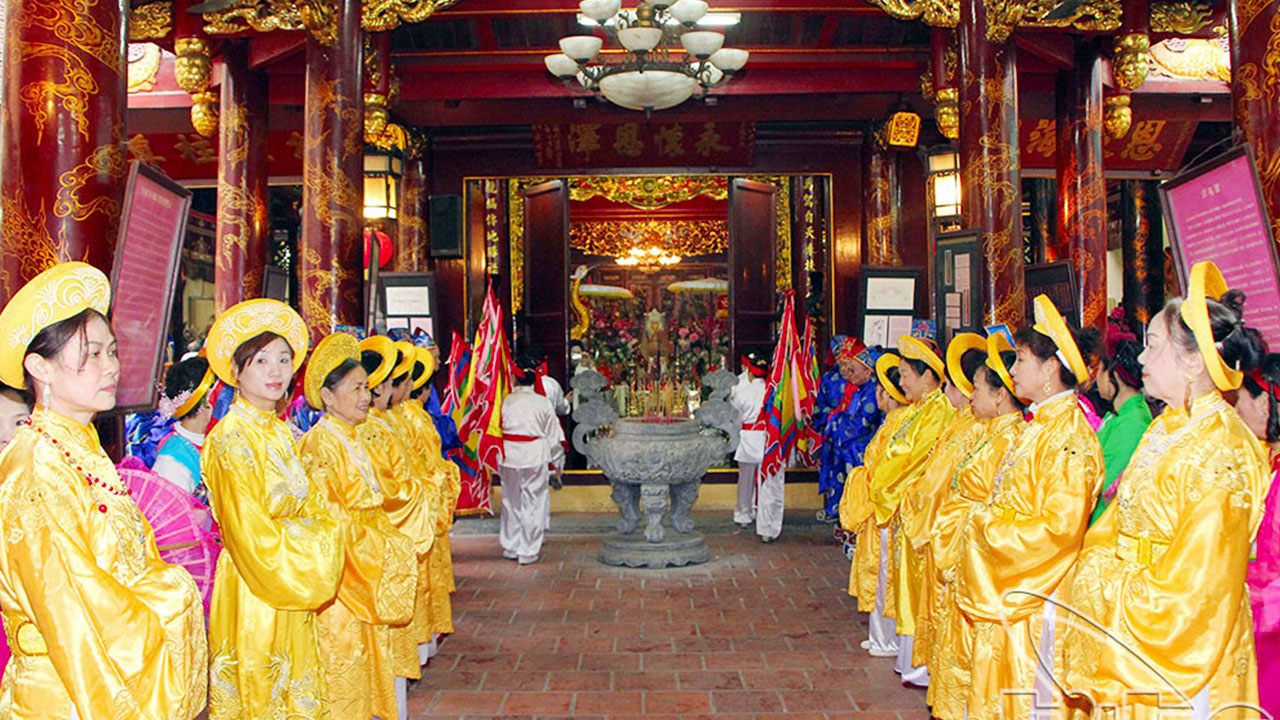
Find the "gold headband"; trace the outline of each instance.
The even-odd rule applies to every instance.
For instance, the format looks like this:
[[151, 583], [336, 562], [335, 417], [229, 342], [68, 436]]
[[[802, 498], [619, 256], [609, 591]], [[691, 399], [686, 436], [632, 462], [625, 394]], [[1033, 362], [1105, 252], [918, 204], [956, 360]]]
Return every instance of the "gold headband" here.
[[210, 365], [206, 370], [202, 379], [185, 401], [174, 410], [173, 417], [180, 418], [184, 416], [196, 407], [202, 402], [217, 379], [216, 375]]
[[1191, 273], [1188, 293], [1180, 308], [1180, 315], [1192, 332], [1207, 370], [1219, 390], [1228, 391], [1241, 387], [1243, 372], [1226, 365], [1214, 339], [1207, 302], [1209, 298], [1220, 299], [1229, 289], [1218, 267], [1211, 261], [1201, 261], [1194, 266]]
[[924, 362], [937, 374], [940, 379], [945, 375], [946, 367], [944, 362], [933, 349], [917, 338], [905, 334], [899, 340], [899, 349], [903, 357]]
[[25, 388], [24, 361], [29, 345], [39, 332], [52, 325], [75, 316], [88, 309], [92, 309], [106, 316], [110, 308], [111, 290], [107, 276], [96, 268], [83, 262], [65, 262], [48, 268], [27, 282], [9, 301], [0, 314], [0, 339], [3, 343], [3, 350], [0, 354], [0, 381], [16, 389]]
[[344, 332], [336, 332], [325, 337], [317, 344], [308, 363], [304, 380], [304, 392], [307, 403], [314, 409], [323, 410], [324, 406], [321, 396], [323, 384], [328, 375], [348, 360], [354, 360], [359, 363], [360, 353], [358, 343], [354, 336]]
[[885, 392], [902, 405], [909, 405], [910, 401], [906, 397], [889, 378], [887, 373], [890, 368], [899, 367], [901, 359], [897, 354], [885, 353], [877, 360], [875, 370], [880, 383]]
[[1071, 370], [1077, 381], [1077, 385], [1082, 385], [1089, 380], [1088, 368], [1069, 328], [1054, 304], [1046, 295], [1039, 295], [1033, 301], [1034, 317], [1033, 330], [1049, 337], [1058, 349], [1058, 359]]
[[381, 360], [379, 366], [370, 373], [368, 381], [371, 389], [379, 386], [389, 378], [395, 366], [397, 349], [394, 341], [383, 335], [374, 335], [360, 341], [358, 348], [362, 351], [372, 351], [377, 353]]
[[951, 341], [947, 349], [946, 366], [951, 382], [967, 397], [972, 397], [974, 386], [970, 379], [964, 374], [961, 362], [963, 355], [970, 350], [976, 350], [986, 353], [987, 341], [981, 336], [974, 333], [958, 333]]

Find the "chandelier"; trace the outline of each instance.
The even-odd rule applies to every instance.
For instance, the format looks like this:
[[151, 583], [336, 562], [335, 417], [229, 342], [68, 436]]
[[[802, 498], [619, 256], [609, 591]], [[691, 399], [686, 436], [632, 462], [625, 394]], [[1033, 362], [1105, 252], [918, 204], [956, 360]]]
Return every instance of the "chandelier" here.
[[699, 88], [704, 96], [709, 89], [726, 84], [746, 63], [750, 54], [746, 50], [722, 47], [725, 36], [720, 32], [696, 29], [708, 12], [708, 3], [703, 0], [643, 0], [631, 11], [621, 11], [621, 0], [581, 0], [580, 11], [586, 19], [599, 25], [606, 34], [622, 46], [624, 53], [601, 56], [604, 39], [595, 35], [572, 35], [559, 39], [560, 53], [546, 56], [545, 64], [549, 72], [564, 81], [568, 88], [592, 92], [621, 107], [648, 112], [673, 107], [689, 99]]
[[677, 264], [682, 260], [681, 256], [673, 254], [657, 246], [650, 246], [646, 248], [637, 246], [632, 248], [625, 254], [616, 258], [615, 263], [620, 266], [636, 269], [643, 273], [650, 274], [669, 266]]

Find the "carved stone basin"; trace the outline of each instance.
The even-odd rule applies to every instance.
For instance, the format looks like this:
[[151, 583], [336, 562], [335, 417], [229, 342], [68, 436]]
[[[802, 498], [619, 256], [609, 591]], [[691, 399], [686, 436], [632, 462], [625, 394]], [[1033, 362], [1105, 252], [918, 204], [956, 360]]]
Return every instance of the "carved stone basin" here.
[[[696, 419], [678, 418], [618, 418], [593, 398], [602, 385], [602, 379], [575, 377], [572, 384], [588, 400], [574, 415], [579, 424], [572, 436], [575, 448], [601, 469], [612, 485], [611, 497], [617, 503], [621, 517], [616, 534], [606, 537], [600, 559], [607, 564], [635, 567], [661, 567], [699, 563], [711, 559], [703, 537], [693, 531], [694, 522], [690, 514], [705, 473], [735, 449], [738, 438], [735, 416], [723, 397], [734, 380], [732, 375], [725, 373], [715, 375], [712, 396], [695, 414]], [[677, 536], [669, 538], [663, 523], [667, 517]], [[642, 541], [635, 533], [643, 516], [646, 523]]]

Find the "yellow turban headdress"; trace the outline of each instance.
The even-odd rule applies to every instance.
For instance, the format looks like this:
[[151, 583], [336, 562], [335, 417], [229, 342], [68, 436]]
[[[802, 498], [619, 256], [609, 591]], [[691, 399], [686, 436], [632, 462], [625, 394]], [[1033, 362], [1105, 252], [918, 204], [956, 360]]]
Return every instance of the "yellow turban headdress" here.
[[1211, 261], [1202, 261], [1193, 266], [1190, 278], [1188, 293], [1180, 308], [1180, 315], [1192, 332], [1209, 375], [1220, 390], [1228, 391], [1240, 388], [1244, 374], [1239, 370], [1228, 366], [1222, 358], [1214, 337], [1207, 303], [1209, 298], [1219, 300], [1229, 289], [1218, 267]]
[[1051, 300], [1045, 295], [1039, 295], [1033, 301], [1034, 317], [1034, 330], [1049, 337], [1058, 349], [1057, 357], [1074, 375], [1079, 386], [1089, 381], [1088, 368], [1067, 324]]
[[25, 284], [9, 301], [0, 314], [0, 341], [5, 349], [0, 354], [0, 381], [14, 388], [21, 389], [25, 387], [24, 362], [28, 347], [39, 332], [50, 326], [92, 309], [106, 316], [110, 308], [111, 290], [107, 276], [96, 268], [84, 262], [66, 262], [54, 266], [40, 273]]
[[360, 361], [359, 344], [355, 337], [345, 332], [337, 332], [323, 338], [317, 345], [308, 363], [304, 380], [304, 392], [307, 403], [314, 409], [323, 410], [324, 406], [321, 396], [321, 390], [328, 375], [348, 360]]
[[289, 306], [276, 300], [261, 298], [242, 302], [224, 311], [211, 326], [206, 344], [207, 358], [218, 378], [228, 385], [235, 387], [233, 360], [236, 350], [247, 341], [265, 332], [272, 332], [284, 338], [293, 351], [293, 369], [295, 373], [304, 361], [310, 344], [307, 328], [301, 317]]
[[395, 341], [385, 335], [373, 335], [359, 342], [358, 348], [362, 351], [372, 351], [378, 353], [381, 359], [379, 366], [369, 374], [368, 380], [370, 388], [377, 388], [390, 377], [396, 364], [397, 350]]
[[898, 402], [904, 405], [908, 405], [911, 403], [888, 376], [888, 369], [900, 366], [900, 357], [893, 353], [885, 353], [877, 360], [875, 370], [879, 381], [885, 392]]

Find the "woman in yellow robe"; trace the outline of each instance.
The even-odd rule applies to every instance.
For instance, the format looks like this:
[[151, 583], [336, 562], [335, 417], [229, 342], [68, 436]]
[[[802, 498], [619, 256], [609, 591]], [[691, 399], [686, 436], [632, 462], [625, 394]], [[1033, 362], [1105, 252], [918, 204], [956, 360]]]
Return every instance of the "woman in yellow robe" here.
[[441, 440], [430, 417], [420, 402], [407, 395], [422, 388], [434, 372], [434, 362], [429, 352], [409, 345], [405, 350], [416, 357], [412, 381], [405, 396], [390, 409], [391, 418], [402, 428], [410, 449], [419, 459], [425, 469], [430, 487], [434, 488], [433, 503], [436, 509], [436, 540], [429, 554], [429, 613], [432, 642], [453, 632], [450, 592], [454, 590], [451, 549], [448, 537], [454, 519], [453, 514], [460, 488], [460, 470], [455, 464], [444, 459], [441, 452]]
[[53, 266], [27, 283], [0, 313], [0, 335], [6, 339], [0, 358], [0, 382], [30, 391], [36, 401], [28, 426], [19, 428], [0, 459], [0, 598], [8, 644], [12, 650], [0, 689], [0, 716], [17, 720], [113, 720], [120, 718], [191, 720], [206, 706], [207, 652], [201, 597], [188, 572], [160, 560], [152, 531], [101, 445], [91, 422], [95, 414], [114, 408], [120, 371], [114, 336], [105, 318], [111, 297], [107, 277], [88, 264], [73, 262]]
[[1017, 334], [1016, 362], [1012, 370], [1017, 394], [1029, 401], [1032, 418], [995, 467], [988, 501], [973, 508], [962, 535], [956, 585], [958, 606], [976, 627], [968, 701], [969, 719], [1026, 718], [1031, 712], [1030, 691], [1044, 691], [1050, 680], [1038, 658], [1052, 655], [1055, 607], [1042, 599], [1053, 596], [1078, 554], [1103, 474], [1102, 450], [1077, 401], [1076, 387], [1090, 378], [1076, 337], [1045, 295], [1034, 299], [1036, 325]]
[[870, 476], [875, 466], [882, 459], [889, 440], [905, 417], [901, 410], [907, 406], [892, 396], [898, 389], [887, 390], [882, 380], [876, 389], [877, 405], [884, 415], [884, 419], [864, 452], [864, 464], [847, 469], [847, 478], [838, 508], [841, 525], [846, 530], [855, 533], [858, 537], [850, 570], [849, 595], [858, 599], [859, 611], [872, 612], [875, 606], [876, 580], [879, 549], [879, 535], [874, 524], [874, 508], [870, 501]]
[[325, 492], [309, 480], [297, 456], [292, 434], [276, 414], [276, 404], [285, 394], [308, 348], [307, 329], [295, 311], [278, 301], [259, 299], [237, 304], [223, 313], [211, 327], [206, 348], [210, 365], [222, 381], [237, 388], [237, 397], [228, 413], [208, 434], [202, 453], [202, 473], [209, 490], [212, 509], [221, 529], [224, 552], [219, 556], [210, 612], [210, 720], [257, 720], [264, 718], [316, 719], [329, 717], [328, 690], [317, 637], [316, 611], [334, 599], [342, 573], [344, 552], [340, 526], [330, 513]]
[[932, 644], [932, 617], [935, 603], [940, 601], [939, 593], [935, 592], [934, 563], [930, 546], [930, 533], [937, 507], [950, 481], [956, 464], [980, 439], [985, 432], [985, 424], [973, 415], [969, 399], [973, 392], [973, 378], [986, 360], [986, 341], [982, 336], [971, 333], [960, 333], [953, 338], [947, 349], [944, 393], [956, 411], [953, 419], [939, 435], [934, 443], [924, 469], [904, 492], [899, 508], [903, 552], [912, 555], [911, 564], [918, 569], [918, 575], [911, 580], [919, 583], [919, 587], [913, 588], [915, 629], [911, 665], [927, 666]]
[[394, 526], [414, 542], [418, 566], [422, 568], [422, 585], [413, 587], [414, 611], [408, 621], [390, 627], [393, 669], [397, 679], [397, 697], [401, 698], [407, 691], [405, 680], [421, 678], [421, 660], [418, 648], [419, 640], [430, 635], [427, 612], [426, 571], [427, 555], [434, 542], [436, 514], [434, 502], [428, 495], [426, 486], [419, 480], [425, 473], [405, 446], [400, 434], [392, 427], [387, 412], [393, 389], [390, 378], [400, 356], [394, 341], [384, 336], [372, 336], [360, 342], [363, 364], [368, 374], [372, 400], [368, 419], [357, 427], [357, 432], [375, 467], [383, 493], [383, 507]]
[[904, 335], [899, 341], [903, 359], [900, 366], [903, 389], [914, 406], [892, 439], [884, 461], [874, 469], [871, 491], [877, 525], [889, 528], [892, 546], [889, 557], [887, 582], [895, 588], [894, 617], [897, 621], [898, 651], [895, 669], [902, 677], [903, 685], [924, 687], [928, 684], [927, 668], [912, 665], [915, 627], [914, 607], [918, 588], [922, 585], [921, 569], [901, 527], [900, 503], [906, 490], [925, 469], [931, 451], [939, 435], [954, 417], [955, 410], [939, 385], [945, 372], [945, 364], [928, 343], [914, 337]]
[[442, 537], [442, 545], [438, 560], [451, 594], [456, 590], [454, 576], [450, 536], [447, 530], [453, 528], [454, 514], [461, 491], [460, 470], [457, 465], [443, 457], [442, 442], [434, 421], [424, 404], [430, 381], [437, 367], [436, 356], [430, 349], [420, 347], [415, 349], [418, 357], [414, 368], [413, 383], [409, 398], [405, 403], [432, 449], [429, 456], [434, 467], [444, 474], [447, 480], [441, 487], [442, 512], [448, 527]]
[[1215, 265], [1206, 261], [1193, 267], [1186, 301], [1170, 303], [1147, 327], [1147, 347], [1142, 356], [1146, 392], [1167, 404], [1167, 409], [1147, 429], [1125, 472], [1117, 498], [1089, 532], [1065, 597], [1068, 607], [1099, 626], [1098, 630], [1076, 624], [1061, 639], [1066, 689], [1083, 695], [1098, 713], [1118, 707], [1117, 718], [1153, 718], [1160, 714], [1197, 719], [1257, 717], [1257, 681], [1250, 602], [1246, 579], [1251, 543], [1258, 528], [1270, 480], [1266, 452], [1222, 395], [1239, 387], [1243, 370], [1260, 360], [1262, 349], [1242, 321], [1243, 294], [1229, 292]]
[[883, 461], [899, 429], [913, 411], [900, 385], [900, 355], [889, 350], [876, 360], [876, 372], [879, 383], [876, 400], [886, 415], [873, 443], [877, 445], [876, 461], [856, 468], [848, 474], [840, 508], [841, 520], [845, 527], [856, 529], [858, 539], [851, 568], [851, 593], [857, 592], [860, 609], [869, 613], [869, 638], [860, 646], [874, 657], [896, 657], [898, 649], [895, 621], [885, 615], [895, 604], [893, 589], [888, 583], [889, 528], [878, 526], [871, 496], [871, 484], [874, 470]]
[[1023, 405], [1013, 393], [1014, 383], [1008, 370], [1014, 363], [1016, 355], [1003, 333], [996, 332], [988, 337], [985, 366], [976, 373], [970, 407], [975, 417], [985, 425], [983, 436], [967, 448], [953, 469], [934, 516], [930, 533], [930, 550], [933, 560], [936, 603], [932, 620], [933, 638], [927, 665], [932, 669], [926, 700], [934, 717], [944, 720], [964, 720], [966, 707], [973, 639], [973, 625], [956, 605], [954, 583], [957, 561], [957, 540], [963, 532], [970, 510], [987, 499], [995, 466], [1024, 427]]
[[325, 664], [332, 720], [368, 720], [371, 716], [389, 720], [399, 717], [389, 626], [406, 624], [412, 617], [417, 575], [416, 553], [413, 542], [393, 526], [383, 507], [382, 489], [371, 458], [357, 436], [356, 427], [366, 421], [370, 399], [366, 373], [359, 361], [358, 341], [348, 333], [333, 333], [318, 344], [307, 366], [304, 388], [307, 403], [325, 413], [300, 441], [298, 452], [311, 482], [327, 493], [332, 513], [341, 526], [345, 550], [345, 562], [336, 598], [320, 609], [317, 619], [322, 658]]

